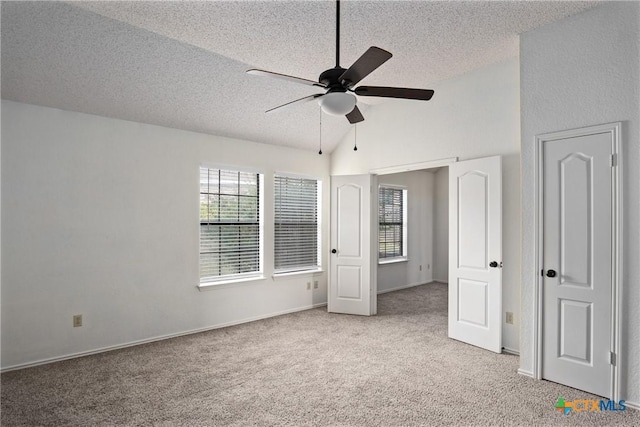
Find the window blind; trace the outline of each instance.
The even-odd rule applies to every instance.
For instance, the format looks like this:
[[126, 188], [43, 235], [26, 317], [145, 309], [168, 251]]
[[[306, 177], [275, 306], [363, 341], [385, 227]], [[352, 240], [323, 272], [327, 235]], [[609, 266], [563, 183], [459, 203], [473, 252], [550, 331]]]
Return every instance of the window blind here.
[[404, 236], [403, 229], [403, 199], [404, 189], [381, 187], [379, 189], [379, 259], [398, 257], [404, 256], [403, 249], [403, 240]]
[[229, 170], [213, 169], [200, 167], [200, 282], [216, 280], [222, 276], [241, 275], [260, 272], [260, 225], [259, 208], [260, 186], [259, 174]]
[[304, 270], [318, 267], [318, 180], [275, 175], [274, 183], [275, 199], [275, 272]]

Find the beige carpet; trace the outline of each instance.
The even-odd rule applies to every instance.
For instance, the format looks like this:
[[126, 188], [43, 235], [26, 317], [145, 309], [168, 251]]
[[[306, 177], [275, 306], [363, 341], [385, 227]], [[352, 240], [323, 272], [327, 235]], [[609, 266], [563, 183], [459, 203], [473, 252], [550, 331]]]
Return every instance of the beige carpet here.
[[446, 335], [446, 285], [432, 284], [381, 295], [379, 299], [379, 315], [371, 318], [327, 314], [324, 308], [311, 310], [247, 324], [4, 374], [1, 378], [1, 421], [3, 426], [26, 425], [60, 426], [121, 425], [212, 426], [216, 425], [369, 426], [434, 425], [640, 425], [640, 412], [629, 409], [623, 412], [573, 413], [566, 416], [553, 408], [559, 395], [566, 400], [597, 398], [586, 393], [545, 381], [535, 381], [517, 374], [518, 357], [499, 355], [448, 339]]

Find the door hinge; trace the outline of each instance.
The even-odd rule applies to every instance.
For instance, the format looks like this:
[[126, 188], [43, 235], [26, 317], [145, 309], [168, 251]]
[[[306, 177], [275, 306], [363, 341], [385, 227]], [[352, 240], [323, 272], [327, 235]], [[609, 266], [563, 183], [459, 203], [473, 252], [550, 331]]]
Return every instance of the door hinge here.
[[616, 354], [614, 352], [610, 352], [610, 357], [609, 355], [610, 360], [610, 364], [614, 366], [616, 366]]
[[610, 156], [611, 162], [611, 167], [613, 167], [617, 166], [617, 154], [611, 154], [611, 158]]

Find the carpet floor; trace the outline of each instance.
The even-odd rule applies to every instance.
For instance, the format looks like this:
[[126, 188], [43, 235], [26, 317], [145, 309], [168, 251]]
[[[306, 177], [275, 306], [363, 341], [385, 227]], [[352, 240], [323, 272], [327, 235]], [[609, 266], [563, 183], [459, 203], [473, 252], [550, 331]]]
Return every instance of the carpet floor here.
[[379, 315], [371, 317], [328, 314], [324, 307], [226, 328], [1, 374], [1, 425], [76, 426], [146, 425], [171, 426], [285, 426], [524, 425], [640, 425], [640, 411], [562, 413], [554, 409], [557, 399], [600, 399], [587, 393], [546, 381], [539, 381], [517, 374], [518, 356], [493, 353], [447, 338], [447, 287], [439, 282], [379, 295]]

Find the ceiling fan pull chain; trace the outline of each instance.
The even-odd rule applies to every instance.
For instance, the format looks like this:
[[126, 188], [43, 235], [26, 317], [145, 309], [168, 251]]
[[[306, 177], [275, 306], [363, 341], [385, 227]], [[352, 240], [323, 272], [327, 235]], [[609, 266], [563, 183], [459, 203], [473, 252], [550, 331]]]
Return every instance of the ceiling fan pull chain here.
[[319, 111], [320, 111], [319, 128], [319, 150], [318, 154], [321, 155], [322, 155], [322, 151], [321, 147], [322, 143], [322, 108], [320, 108]]
[[358, 150], [357, 145], [357, 125], [358, 124], [354, 125], [354, 149], [352, 150], [356, 151]]

